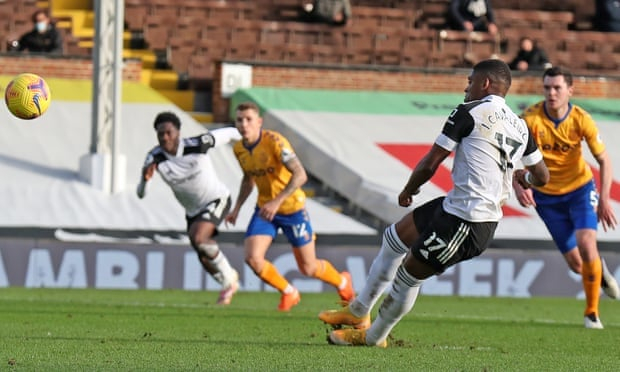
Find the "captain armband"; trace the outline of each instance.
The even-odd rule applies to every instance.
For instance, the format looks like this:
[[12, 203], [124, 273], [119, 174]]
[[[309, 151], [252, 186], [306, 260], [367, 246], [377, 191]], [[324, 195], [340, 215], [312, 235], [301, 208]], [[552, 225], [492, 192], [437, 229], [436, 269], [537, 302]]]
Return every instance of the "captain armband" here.
[[525, 182], [530, 185], [533, 185], [532, 176], [533, 175], [529, 172], [527, 172], [524, 177]]

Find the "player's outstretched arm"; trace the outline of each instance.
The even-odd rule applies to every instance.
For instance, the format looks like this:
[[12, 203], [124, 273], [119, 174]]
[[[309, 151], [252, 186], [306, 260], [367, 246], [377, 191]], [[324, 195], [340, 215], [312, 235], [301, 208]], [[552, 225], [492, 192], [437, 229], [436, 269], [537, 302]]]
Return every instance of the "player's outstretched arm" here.
[[512, 184], [515, 192], [515, 195], [520, 205], [524, 207], [533, 206], [537, 206], [531, 189], [532, 186], [543, 186], [549, 181], [549, 172], [543, 160], [532, 166], [526, 167], [526, 169], [518, 169], [514, 171]]
[[598, 220], [600, 221], [605, 232], [609, 229], [616, 229], [617, 221], [610, 198], [611, 189], [613, 178], [611, 161], [606, 150], [594, 157], [599, 164], [600, 174], [600, 178], [599, 183], [600, 187], [599, 194], [599, 201], [597, 209]]
[[283, 189], [272, 199], [263, 204], [259, 212], [261, 216], [269, 221], [273, 220], [277, 212], [284, 200], [296, 190], [305, 184], [308, 178], [304, 167], [299, 159], [295, 156], [284, 162], [284, 166], [290, 171], [292, 175], [289, 181]]
[[513, 189], [515, 193], [515, 196], [519, 203], [522, 207], [526, 207], [532, 206], [536, 207], [536, 205], [531, 188], [526, 188], [521, 185], [519, 181], [522, 177], [520, 175], [521, 172], [526, 172], [523, 170], [516, 170], [513, 174], [513, 179], [512, 183]]
[[148, 182], [153, 176], [156, 169], [157, 165], [156, 163], [148, 163], [142, 168], [142, 173], [139, 184], [138, 184], [136, 192], [138, 197], [142, 198], [146, 195], [146, 191]]
[[542, 160], [531, 166], [526, 166], [526, 170], [523, 169], [515, 170], [513, 177], [513, 180], [517, 182], [521, 186], [526, 189], [532, 186], [538, 187], [543, 186], [550, 180], [549, 171], [546, 165], [543, 160]]
[[225, 222], [230, 224], [235, 225], [241, 207], [245, 202], [251, 193], [254, 187], [254, 182], [251, 177], [245, 172], [240, 185], [238, 196], [234, 206], [229, 214], [225, 218]]
[[234, 141], [238, 141], [242, 139], [241, 135], [237, 129], [233, 127], [224, 127], [209, 131], [213, 136], [215, 140], [214, 147], [223, 146], [221, 145], [227, 144]]
[[408, 181], [399, 195], [399, 206], [406, 207], [410, 206], [413, 201], [413, 195], [419, 194], [419, 188], [426, 182], [431, 179], [439, 166], [450, 153], [451, 152], [436, 144], [434, 144], [431, 149], [420, 161], [416, 166], [409, 177]]

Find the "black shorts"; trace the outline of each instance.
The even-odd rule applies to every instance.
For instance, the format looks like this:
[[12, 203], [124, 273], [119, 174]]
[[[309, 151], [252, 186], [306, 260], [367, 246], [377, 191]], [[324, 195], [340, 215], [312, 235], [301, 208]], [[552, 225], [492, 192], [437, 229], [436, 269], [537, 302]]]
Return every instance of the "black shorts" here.
[[[231, 205], [231, 200], [230, 196], [225, 199], [221, 198], [215, 199], [204, 206], [199, 213], [192, 217], [186, 216], [187, 226], [188, 232], [190, 227], [194, 222], [200, 221], [204, 221], [213, 223], [217, 227], [223, 220], [228, 213], [230, 209]], [[217, 233], [217, 228], [214, 235], [214, 237]]]
[[414, 243], [411, 249], [413, 255], [420, 260], [434, 268], [439, 274], [457, 263], [480, 255], [489, 245], [494, 235], [498, 222], [469, 222], [444, 211], [442, 204], [445, 197], [439, 197], [416, 208], [413, 212], [413, 219], [420, 236]]

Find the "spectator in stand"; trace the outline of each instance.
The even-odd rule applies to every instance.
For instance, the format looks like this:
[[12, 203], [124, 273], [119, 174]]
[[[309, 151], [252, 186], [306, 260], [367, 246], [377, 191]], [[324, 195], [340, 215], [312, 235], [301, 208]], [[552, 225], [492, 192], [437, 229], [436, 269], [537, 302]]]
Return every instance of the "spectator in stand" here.
[[308, 22], [325, 23], [337, 26], [341, 26], [350, 24], [351, 18], [351, 5], [349, 0], [314, 0], [312, 1], [306, 1], [302, 6], [302, 11], [301, 20]]
[[489, 0], [451, 0], [450, 11], [450, 21], [453, 29], [468, 31], [485, 31], [492, 35], [496, 35], [498, 30], [491, 4]]
[[47, 11], [43, 9], [39, 9], [34, 12], [32, 16], [32, 20], [34, 27], [32, 30], [22, 35], [18, 41], [12, 43], [12, 48], [19, 51], [26, 51], [34, 53], [47, 53], [62, 54], [63, 50], [63, 41], [60, 33], [51, 20]]
[[524, 71], [533, 70], [537, 70], [541, 71], [550, 68], [552, 66], [544, 50], [538, 47], [534, 41], [529, 37], [526, 36], [521, 38], [519, 51], [509, 65], [512, 70]]
[[594, 18], [594, 27], [600, 31], [607, 32], [616, 32], [620, 31], [620, 1], [616, 0], [596, 0], [596, 10]]

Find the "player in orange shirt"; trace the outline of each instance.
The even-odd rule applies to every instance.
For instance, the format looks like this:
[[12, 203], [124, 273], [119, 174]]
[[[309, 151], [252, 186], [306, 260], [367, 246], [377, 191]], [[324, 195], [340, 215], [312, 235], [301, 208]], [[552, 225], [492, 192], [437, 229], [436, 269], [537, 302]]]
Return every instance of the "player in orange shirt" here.
[[307, 175], [303, 166], [285, 137], [276, 132], [262, 128], [262, 120], [258, 106], [250, 101], [238, 105], [236, 109], [236, 126], [242, 137], [242, 141], [236, 143], [233, 148], [244, 174], [241, 183], [238, 197], [234, 207], [226, 218], [226, 222], [235, 224], [241, 207], [251, 193], [255, 184], [258, 190], [258, 198], [256, 207], [246, 232], [245, 245], [246, 262], [261, 280], [280, 291], [282, 295], [278, 310], [287, 311], [300, 302], [300, 293], [278, 271], [272, 263], [265, 259], [265, 254], [280, 228], [292, 246], [294, 255], [300, 272], [304, 275], [317, 278], [337, 288], [339, 296], [346, 302], [355, 297], [349, 272], [339, 273], [328, 260], [317, 259], [315, 248], [315, 236], [305, 206], [306, 195], [300, 187], [307, 181]]
[[[528, 108], [523, 116], [543, 156], [550, 173], [550, 181], [544, 186], [526, 190], [513, 180], [515, 195], [522, 206], [533, 206], [546, 225], [554, 241], [572, 271], [581, 275], [586, 298], [586, 308], [584, 314], [584, 324], [586, 328], [603, 328], [599, 315], [599, 299], [601, 286], [607, 295], [613, 298], [620, 298], [620, 293], [617, 282], [600, 257], [597, 245], [597, 225], [600, 220], [604, 230], [615, 228], [617, 221], [610, 200], [610, 193], [612, 181], [612, 165], [604, 144], [601, 139], [596, 124], [588, 112], [570, 102], [573, 91], [573, 79], [570, 71], [554, 66], [543, 73], [544, 100]], [[583, 157], [581, 144], [582, 140], [586, 142], [590, 151], [600, 166], [600, 189], [598, 194], [593, 178], [593, 173]]]

